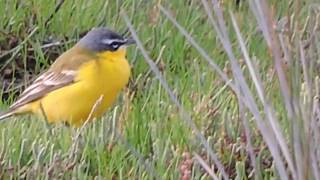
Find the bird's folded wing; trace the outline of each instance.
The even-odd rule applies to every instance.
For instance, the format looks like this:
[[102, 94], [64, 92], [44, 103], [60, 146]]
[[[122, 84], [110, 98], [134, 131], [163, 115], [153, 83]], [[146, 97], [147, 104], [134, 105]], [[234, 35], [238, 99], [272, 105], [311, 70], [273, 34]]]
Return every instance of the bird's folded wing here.
[[30, 86], [26, 88], [15, 103], [10, 106], [10, 109], [15, 109], [20, 107], [33, 101], [37, 100], [52, 91], [60, 88], [70, 84], [74, 82], [76, 71], [72, 70], [67, 70], [58, 72], [48, 71], [37, 78]]

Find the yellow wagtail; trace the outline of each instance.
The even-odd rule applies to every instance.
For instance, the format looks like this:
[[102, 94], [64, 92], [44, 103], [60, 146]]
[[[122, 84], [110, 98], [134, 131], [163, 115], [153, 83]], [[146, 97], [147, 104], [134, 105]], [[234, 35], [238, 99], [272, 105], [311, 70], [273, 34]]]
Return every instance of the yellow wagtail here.
[[[75, 126], [81, 126], [89, 117], [99, 117], [110, 107], [123, 87], [127, 84], [130, 76], [130, 67], [126, 59], [126, 47], [135, 41], [130, 38], [125, 38], [118, 34], [106, 28], [94, 28], [89, 32], [73, 47], [58, 57], [48, 70], [38, 77], [30, 86], [25, 89], [16, 102], [11, 105], [8, 111], [0, 116], [0, 120], [16, 114], [32, 113], [41, 116], [45, 116], [49, 123], [65, 122]], [[91, 112], [99, 97], [101, 100], [94, 111], [95, 112]]]

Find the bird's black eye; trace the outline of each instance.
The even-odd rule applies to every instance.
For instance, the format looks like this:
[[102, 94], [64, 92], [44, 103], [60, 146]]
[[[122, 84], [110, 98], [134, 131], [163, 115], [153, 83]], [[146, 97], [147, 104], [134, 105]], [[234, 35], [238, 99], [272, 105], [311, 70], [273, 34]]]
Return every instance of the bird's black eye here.
[[126, 43], [126, 41], [122, 39], [105, 39], [103, 40], [102, 41], [103, 45], [104, 43], [105, 49], [105, 50], [109, 50], [114, 51], [118, 50], [118, 48]]
[[116, 41], [114, 42], [113, 42], [109, 45], [113, 48], [111, 49], [117, 50], [121, 45], [121, 43]]

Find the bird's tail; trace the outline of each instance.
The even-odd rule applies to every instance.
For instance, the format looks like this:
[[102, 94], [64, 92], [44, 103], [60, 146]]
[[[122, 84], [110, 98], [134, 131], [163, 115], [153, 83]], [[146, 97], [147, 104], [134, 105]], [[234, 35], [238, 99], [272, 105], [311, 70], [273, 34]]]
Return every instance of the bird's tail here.
[[9, 111], [2, 113], [0, 113], [0, 121], [2, 121], [11, 116], [15, 114], [15, 111], [13, 110], [9, 110]]

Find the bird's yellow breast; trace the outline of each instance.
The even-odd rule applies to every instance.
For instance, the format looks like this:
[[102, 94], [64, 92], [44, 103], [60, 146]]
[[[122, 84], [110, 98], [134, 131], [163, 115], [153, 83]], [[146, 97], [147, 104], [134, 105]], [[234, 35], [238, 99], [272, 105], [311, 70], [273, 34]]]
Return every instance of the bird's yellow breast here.
[[[125, 49], [121, 49], [115, 52], [106, 52], [97, 54], [94, 58], [86, 62], [79, 67], [74, 83], [51, 92], [38, 101], [39, 105], [41, 103], [48, 121], [51, 122], [56, 122], [65, 121], [73, 125], [79, 126], [79, 125], [83, 124], [88, 117], [94, 105], [102, 95], [102, 101], [97, 106], [92, 117], [99, 117], [110, 107], [117, 97], [122, 88], [127, 84], [130, 76], [130, 68], [125, 56]], [[37, 113], [41, 113], [38, 108], [37, 109]]]

